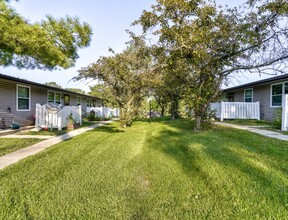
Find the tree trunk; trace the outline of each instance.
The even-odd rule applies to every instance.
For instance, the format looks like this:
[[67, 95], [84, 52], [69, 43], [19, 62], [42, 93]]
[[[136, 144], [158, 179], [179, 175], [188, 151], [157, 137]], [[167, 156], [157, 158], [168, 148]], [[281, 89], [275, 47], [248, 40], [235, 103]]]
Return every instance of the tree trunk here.
[[174, 120], [177, 118], [178, 118], [178, 100], [173, 100], [171, 103], [171, 119]]
[[121, 108], [120, 109], [120, 126], [123, 128], [127, 128], [125, 127], [131, 126], [133, 117], [132, 115], [133, 114], [129, 112], [127, 108], [123, 107]]
[[161, 108], [161, 116], [164, 116], [165, 111], [165, 107], [160, 106]]
[[194, 130], [197, 131], [201, 130], [201, 126], [202, 118], [200, 115], [195, 115], [195, 123]]

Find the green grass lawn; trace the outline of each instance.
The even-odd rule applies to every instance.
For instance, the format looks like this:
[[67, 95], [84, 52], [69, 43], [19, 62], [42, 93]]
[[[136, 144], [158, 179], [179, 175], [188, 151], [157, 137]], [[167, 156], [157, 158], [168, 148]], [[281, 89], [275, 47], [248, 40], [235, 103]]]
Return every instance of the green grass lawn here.
[[117, 123], [95, 129], [54, 146], [47, 150], [0, 171], [0, 219], [287, 219], [288, 213], [288, 142], [267, 138], [245, 131], [221, 127], [216, 127], [212, 130], [196, 133], [192, 131], [189, 123], [182, 120], [177, 121], [137, 122], [130, 128], [123, 130], [119, 128]]
[[262, 120], [250, 119], [226, 119], [222, 122], [229, 123], [240, 125], [255, 126], [260, 126], [272, 128], [274, 127], [273, 122], [269, 121]]
[[22, 148], [24, 148], [32, 145], [43, 140], [35, 139], [27, 139], [9, 138], [0, 138], [0, 156], [2, 156], [9, 153], [13, 152]]

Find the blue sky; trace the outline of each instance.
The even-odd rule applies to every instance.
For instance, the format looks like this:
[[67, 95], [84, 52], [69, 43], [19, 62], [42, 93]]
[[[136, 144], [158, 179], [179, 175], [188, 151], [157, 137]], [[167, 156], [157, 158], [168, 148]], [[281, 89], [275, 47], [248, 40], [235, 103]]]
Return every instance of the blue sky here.
[[[84, 0], [51, 0], [47, 1], [31, 0], [21, 0], [17, 2], [13, 1], [10, 4], [24, 17], [33, 22], [39, 21], [45, 19], [45, 15], [51, 15], [56, 18], [67, 15], [79, 17], [81, 21], [89, 23], [93, 30], [92, 41], [90, 47], [78, 51], [80, 57], [77, 61], [76, 66], [67, 70], [54, 71], [32, 70], [19, 69], [12, 67], [4, 68], [0, 67], [0, 73], [29, 80], [36, 82], [42, 83], [54, 81], [58, 84], [65, 88], [70, 87], [76, 87], [83, 89], [87, 92], [89, 91], [89, 85], [95, 84], [95, 82], [73, 82], [69, 80], [77, 75], [77, 71], [82, 67], [88, 66], [90, 63], [94, 62], [101, 56], [108, 55], [108, 48], [111, 47], [114, 51], [119, 52], [125, 48], [125, 44], [129, 39], [128, 35], [125, 30], [128, 29], [140, 34], [140, 28], [129, 26], [133, 21], [140, 17], [143, 10], [149, 10], [151, 5], [156, 2], [153, 0]], [[257, 75], [247, 77], [239, 76], [237, 81], [233, 80], [233, 85], [255, 80], [259, 78]], [[224, 5], [235, 6], [244, 2], [244, 0], [216, 0], [217, 3]]]

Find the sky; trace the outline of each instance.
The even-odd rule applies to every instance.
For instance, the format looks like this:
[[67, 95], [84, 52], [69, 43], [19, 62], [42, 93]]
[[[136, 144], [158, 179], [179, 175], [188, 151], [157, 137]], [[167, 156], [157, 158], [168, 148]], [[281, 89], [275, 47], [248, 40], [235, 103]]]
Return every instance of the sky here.
[[[149, 10], [156, 0], [67, 0], [51, 0], [47, 1], [31, 0], [20, 0], [17, 2], [12, 0], [9, 4], [21, 15], [32, 23], [45, 19], [45, 15], [51, 15], [56, 18], [63, 17], [67, 15], [72, 16], [77, 16], [81, 22], [86, 22], [92, 27], [93, 33], [92, 40], [90, 46], [78, 51], [80, 57], [77, 61], [75, 67], [65, 70], [59, 70], [47, 71], [36, 69], [34, 70], [18, 69], [14, 67], [0, 67], [0, 73], [11, 76], [29, 80], [40, 83], [51, 82], [55, 82], [65, 88], [80, 88], [87, 92], [89, 91], [89, 87], [97, 83], [94, 81], [88, 81], [74, 82], [70, 80], [79, 73], [76, 71], [87, 66], [91, 63], [95, 62], [101, 56], [107, 56], [109, 47], [110, 47], [116, 52], [121, 52], [126, 46], [125, 42], [129, 41], [129, 36], [126, 32], [127, 29], [139, 34], [141, 33], [141, 27], [131, 27], [131, 23], [135, 20], [139, 18], [144, 10]], [[240, 74], [237, 78], [230, 81], [229, 87], [269, 77], [265, 75], [260, 76], [256, 74]], [[232, 7], [243, 4], [246, 0], [216, 0], [217, 4], [228, 5]]]

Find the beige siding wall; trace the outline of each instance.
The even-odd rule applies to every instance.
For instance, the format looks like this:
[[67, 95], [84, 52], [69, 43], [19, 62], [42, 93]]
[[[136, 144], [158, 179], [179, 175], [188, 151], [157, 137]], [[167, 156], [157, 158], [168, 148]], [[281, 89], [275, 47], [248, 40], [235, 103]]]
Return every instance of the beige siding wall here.
[[[16, 84], [0, 79], [0, 121], [4, 120], [6, 126], [8, 126], [12, 123], [12, 119], [11, 115], [7, 109], [9, 107], [10, 107], [12, 112], [15, 112], [16, 110]], [[1, 121], [0, 125], [0, 128], [4, 127], [4, 125]]]

